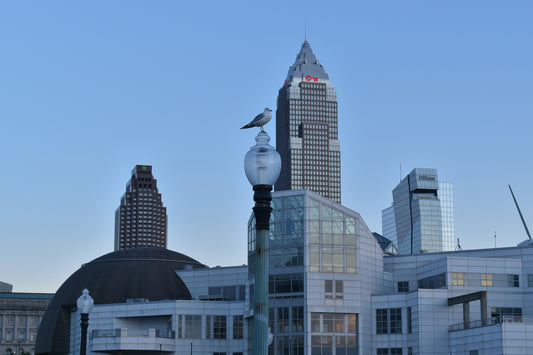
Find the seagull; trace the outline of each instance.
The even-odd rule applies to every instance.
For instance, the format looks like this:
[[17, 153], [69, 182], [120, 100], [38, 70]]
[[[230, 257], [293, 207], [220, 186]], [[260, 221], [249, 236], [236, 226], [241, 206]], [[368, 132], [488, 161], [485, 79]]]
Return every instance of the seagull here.
[[264, 132], [263, 127], [263, 126], [271, 120], [272, 116], [272, 110], [268, 108], [265, 108], [264, 112], [259, 114], [249, 123], [241, 128], [241, 129], [245, 129], [255, 127], [259, 127], [261, 128], [261, 132]]

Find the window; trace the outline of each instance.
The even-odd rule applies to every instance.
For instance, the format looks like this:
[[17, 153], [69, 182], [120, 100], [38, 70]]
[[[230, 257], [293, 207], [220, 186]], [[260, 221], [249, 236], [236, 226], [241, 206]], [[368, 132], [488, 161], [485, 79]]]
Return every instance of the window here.
[[395, 333], [402, 333], [402, 319], [401, 308], [394, 308], [390, 309], [390, 333], [394, 334]]
[[397, 284], [398, 291], [399, 293], [408, 292], [409, 290], [409, 282], [407, 281], [399, 281]]
[[413, 355], [413, 347], [408, 347], [407, 351], [408, 349], [408, 355]]
[[464, 286], [464, 274], [461, 272], [452, 272], [452, 285], [455, 286]]
[[388, 349], [386, 348], [377, 348], [377, 355], [388, 355]]
[[[333, 280], [325, 280], [325, 288], [326, 298], [333, 298], [331, 296], [331, 295], [333, 292]], [[328, 296], [329, 293], [329, 297]]]
[[482, 273], [481, 276], [481, 286], [493, 287], [493, 279], [492, 274], [488, 274]]
[[304, 321], [303, 306], [294, 306], [296, 307], [292, 307], [292, 332], [303, 332], [304, 330]]
[[269, 280], [269, 293], [290, 293], [303, 292], [303, 273], [297, 273], [295, 274], [286, 274], [270, 275]]
[[533, 274], [528, 274], [528, 287], [533, 287]]
[[[311, 313], [311, 345], [312, 347], [311, 354], [331, 354], [335, 353], [339, 355], [356, 354], [357, 344], [356, 332], [357, 314], [335, 313]], [[290, 352], [295, 355], [304, 354], [303, 349], [303, 335], [297, 344], [300, 344], [298, 349], [294, 348], [295, 344], [294, 337], [292, 343], [292, 350], [298, 350], [298, 352], [294, 351]]]
[[233, 316], [233, 339], [242, 339], [243, 337], [243, 316], [241, 315], [235, 315], [237, 316]]
[[281, 307], [277, 308], [277, 332], [280, 333], [289, 333], [289, 307]]
[[442, 273], [444, 274], [440, 274], [432, 276], [419, 280], [418, 281], [418, 288], [423, 289], [436, 289], [444, 287], [446, 284], [446, 274]]
[[505, 316], [521, 317], [522, 315], [522, 308], [504, 307], [491, 307], [491, 317], [496, 318], [496, 317]]
[[324, 280], [325, 282], [325, 299], [343, 299], [343, 280]]
[[469, 355], [479, 355], [479, 351], [477, 350], [470, 350], [469, 353]]
[[407, 333], [412, 333], [412, 309], [411, 307], [407, 307]]
[[402, 348], [393, 348], [389, 349], [391, 350], [390, 354], [393, 355], [402, 355]]
[[206, 339], [226, 339], [226, 316], [206, 316]]
[[178, 315], [178, 337], [180, 338], [197, 339], [201, 339], [201, 327], [202, 329], [201, 315]]
[[388, 309], [376, 309], [376, 334], [384, 334], [388, 333]]
[[513, 274], [508, 274], [507, 277], [508, 280], [507, 285], [509, 287], [519, 287], [519, 275]]

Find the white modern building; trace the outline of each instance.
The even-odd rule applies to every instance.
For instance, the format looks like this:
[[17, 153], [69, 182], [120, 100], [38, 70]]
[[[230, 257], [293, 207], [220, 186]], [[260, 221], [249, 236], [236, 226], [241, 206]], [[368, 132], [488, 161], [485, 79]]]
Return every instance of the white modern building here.
[[[270, 234], [269, 283], [269, 321], [273, 339], [269, 354], [390, 354], [467, 354], [533, 354], [533, 341], [528, 339], [533, 327], [533, 250], [531, 246], [480, 250], [387, 256], [358, 214], [309, 190], [274, 192]], [[160, 248], [136, 248], [114, 252], [86, 264], [65, 282], [56, 295], [43, 319], [36, 346], [38, 354], [78, 354], [80, 341], [79, 316], [74, 305], [83, 288], [88, 288], [96, 303], [89, 317], [88, 354], [226, 354], [230, 355], [251, 354], [252, 345], [254, 230], [254, 218], [249, 218], [249, 266], [209, 268], [186, 256]]]

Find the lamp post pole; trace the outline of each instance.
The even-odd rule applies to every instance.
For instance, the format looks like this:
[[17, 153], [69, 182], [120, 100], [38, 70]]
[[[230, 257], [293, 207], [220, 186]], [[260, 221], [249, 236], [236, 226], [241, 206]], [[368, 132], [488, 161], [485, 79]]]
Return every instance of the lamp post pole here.
[[268, 314], [269, 308], [268, 285], [268, 260], [269, 248], [268, 244], [269, 222], [270, 216], [272, 209], [270, 205], [272, 185], [257, 185], [253, 187], [254, 191], [254, 199], [256, 203], [253, 209], [256, 221], [256, 237], [255, 260], [255, 274], [254, 295], [255, 299], [254, 306], [254, 354], [267, 354], [268, 348]]
[[81, 323], [80, 321], [81, 329], [80, 351], [80, 355], [86, 355], [87, 343], [87, 332], [88, 326], [89, 314], [94, 304], [94, 301], [90, 295], [88, 290], [84, 289], [81, 296], [78, 298], [77, 303], [78, 310], [81, 315]]
[[87, 341], [87, 333], [89, 316], [88, 313], [81, 313], [81, 323], [80, 321], [81, 329], [81, 334], [80, 351], [80, 355], [86, 355]]
[[271, 195], [272, 187], [278, 178], [281, 167], [281, 160], [278, 152], [268, 144], [270, 137], [262, 130], [255, 139], [257, 143], [245, 156], [245, 171], [248, 179], [253, 187], [255, 204], [254, 209], [256, 235], [255, 242], [255, 263], [254, 304], [253, 335], [253, 355], [267, 355], [269, 342], [268, 314], [269, 310], [268, 279], [268, 256], [269, 248], [268, 244], [269, 222], [272, 209], [271, 204], [272, 197]]

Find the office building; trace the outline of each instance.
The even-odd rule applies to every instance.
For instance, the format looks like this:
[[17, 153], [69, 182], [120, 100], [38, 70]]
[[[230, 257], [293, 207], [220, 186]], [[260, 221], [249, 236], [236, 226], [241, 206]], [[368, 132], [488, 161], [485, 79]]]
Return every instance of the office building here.
[[54, 294], [38, 293], [24, 293], [12, 292], [12, 287], [8, 284], [0, 282], [0, 285], [9, 285], [0, 292], [0, 354], [35, 354], [35, 344], [38, 328], [43, 315], [48, 304], [52, 298]]
[[396, 187], [393, 191], [393, 204], [382, 211], [382, 232], [383, 236], [393, 241], [398, 247], [400, 254], [412, 254], [429, 252], [454, 251], [453, 188], [451, 182], [438, 182], [437, 169], [430, 169], [416, 168], [407, 175]]
[[309, 189], [337, 203], [341, 203], [341, 187], [340, 146], [338, 138], [338, 117], [336, 93], [334, 87], [330, 84], [328, 75], [313, 53], [307, 39], [303, 44], [294, 64], [289, 69], [288, 74], [283, 86], [279, 91], [276, 115], [276, 147], [281, 156], [282, 164], [280, 176], [275, 185], [275, 191], [303, 189]]
[[157, 181], [152, 174], [152, 166], [146, 165], [137, 165], [132, 171], [131, 177], [126, 186], [126, 191], [121, 198], [120, 205], [116, 210], [115, 215], [115, 236], [114, 249], [118, 250], [130, 248], [145, 247], [156, 247], [167, 248], [167, 229], [168, 231], [166, 209], [163, 205], [161, 197], [157, 187]]
[[[373, 236], [360, 215], [309, 190], [273, 192], [273, 213], [270, 232], [269, 283], [269, 321], [273, 339], [268, 354], [418, 355], [533, 354], [533, 344], [529, 339], [533, 326], [533, 246], [417, 254], [389, 255], [378, 236]], [[85, 264], [60, 287], [43, 319], [36, 346], [36, 354], [62, 353], [78, 354], [80, 341], [79, 314], [72, 306], [86, 286], [96, 303], [89, 317], [88, 354], [222, 354], [252, 354], [254, 223], [253, 215], [249, 220], [248, 239], [250, 265], [210, 268], [182, 254], [160, 248], [140, 248], [117, 251]]]

